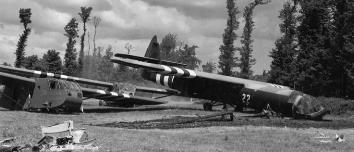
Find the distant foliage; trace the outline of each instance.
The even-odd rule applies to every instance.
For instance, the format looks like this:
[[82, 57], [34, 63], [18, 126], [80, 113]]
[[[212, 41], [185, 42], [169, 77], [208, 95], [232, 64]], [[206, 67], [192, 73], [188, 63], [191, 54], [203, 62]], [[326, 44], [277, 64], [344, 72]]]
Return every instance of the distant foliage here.
[[252, 32], [254, 28], [253, 13], [254, 10], [256, 6], [266, 4], [270, 2], [269, 0], [254, 0], [256, 1], [250, 3], [249, 5], [245, 7], [243, 14], [243, 16], [245, 19], [245, 24], [241, 38], [241, 42], [242, 46], [243, 47], [239, 48], [241, 58], [240, 59], [240, 69], [241, 69], [240, 73], [240, 77], [248, 79], [252, 76], [253, 72], [251, 68], [255, 63], [256, 59], [252, 57], [253, 48], [252, 47], [253, 40], [251, 37]]
[[227, 25], [223, 35], [223, 45], [220, 46], [219, 51], [220, 49], [219, 64], [219, 68], [221, 69], [221, 73], [220, 74], [228, 76], [231, 76], [233, 72], [232, 71], [233, 68], [236, 67], [238, 59], [239, 58], [235, 57], [235, 52], [236, 48], [233, 44], [237, 37], [236, 31], [239, 27], [239, 23], [237, 20], [236, 16], [239, 12], [238, 9], [235, 4], [235, 0], [227, 0], [227, 7], [226, 5], [228, 17], [227, 21]]
[[189, 46], [189, 45], [179, 41], [176, 34], [174, 34], [168, 33], [162, 40], [160, 46], [161, 55], [161, 59], [186, 64], [188, 69], [194, 69], [200, 66], [201, 60], [196, 57], [196, 53], [195, 50], [199, 47], [195, 45]]
[[50, 72], [55, 73], [61, 73], [62, 69], [62, 61], [59, 55], [59, 54], [60, 53], [55, 50], [48, 50], [46, 54], [43, 55], [42, 59], [46, 66], [46, 70], [44, 70]]
[[38, 63], [40, 61], [37, 55], [33, 55], [25, 57], [24, 62], [24, 68], [29, 69], [33, 69], [31, 70], [35, 69], [35, 67]]
[[98, 67], [98, 74], [100, 79], [104, 81], [111, 81], [112, 75], [113, 64], [114, 63], [110, 62], [111, 57], [112, 59], [113, 54], [112, 50], [112, 46], [107, 46], [109, 47], [105, 50], [105, 54], [100, 61]]
[[203, 72], [213, 73], [216, 69], [216, 64], [214, 62], [210, 61], [209, 60], [206, 64], [202, 65]]
[[75, 39], [78, 37], [78, 24], [75, 18], [72, 18], [68, 24], [64, 27], [64, 29], [66, 33], [64, 34], [68, 39], [68, 41], [66, 45], [67, 47], [65, 52], [64, 61], [64, 68], [63, 70], [64, 74], [71, 75], [73, 75], [77, 73], [78, 65], [76, 61], [76, 57], [77, 55], [75, 47], [76, 41]]
[[201, 60], [196, 57], [196, 54], [195, 49], [199, 47], [195, 45], [191, 46], [188, 46], [190, 45], [186, 44], [182, 47], [179, 47], [176, 51], [178, 58], [177, 57], [177, 62], [186, 64], [187, 65], [186, 68], [189, 69], [194, 69], [198, 68], [201, 62]]
[[21, 8], [19, 11], [19, 15], [20, 21], [23, 25], [24, 26], [24, 30], [20, 37], [20, 38], [18, 42], [16, 52], [15, 51], [16, 56], [15, 67], [22, 67], [24, 63], [25, 55], [25, 51], [26, 43], [29, 33], [30, 35], [31, 29], [32, 28], [28, 27], [29, 22], [30, 23], [31, 23], [31, 19], [30, 19], [32, 14], [30, 8], [26, 8], [26, 9]]

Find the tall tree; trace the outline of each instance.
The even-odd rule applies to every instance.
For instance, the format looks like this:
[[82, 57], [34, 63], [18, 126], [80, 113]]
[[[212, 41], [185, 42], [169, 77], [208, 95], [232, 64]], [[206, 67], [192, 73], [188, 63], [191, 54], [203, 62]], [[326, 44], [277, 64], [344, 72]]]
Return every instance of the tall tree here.
[[97, 28], [101, 21], [101, 18], [96, 16], [93, 17], [94, 30], [94, 34], [93, 41], [94, 49], [93, 56], [96, 56], [97, 51], [96, 48], [97, 50], [96, 45], [96, 32]]
[[300, 23], [297, 29], [298, 34], [299, 48], [295, 63], [298, 75], [296, 82], [301, 88], [305, 92], [314, 95], [328, 95], [327, 89], [325, 88], [330, 87], [331, 80], [330, 77], [330, 72], [332, 67], [330, 51], [331, 41], [331, 18], [332, 14], [329, 5], [330, 1], [324, 0], [308, 0], [306, 1], [301, 1], [299, 2], [301, 9]]
[[175, 50], [177, 46], [178, 39], [177, 38], [177, 34], [173, 34], [169, 33], [166, 35], [165, 35], [160, 44], [161, 54], [161, 59], [163, 59], [171, 61], [177, 61], [177, 54], [176, 56]]
[[61, 73], [62, 69], [62, 61], [59, 55], [59, 54], [60, 53], [55, 50], [48, 50], [46, 54], [43, 55], [42, 59], [46, 65], [47, 66], [47, 70], [48, 72], [57, 73]]
[[76, 74], [77, 70], [77, 66], [76, 57], [77, 55], [75, 47], [76, 41], [75, 39], [78, 37], [78, 24], [75, 18], [72, 18], [68, 24], [64, 27], [65, 32], [67, 33], [63, 34], [68, 38], [68, 41], [66, 45], [67, 46], [64, 58], [64, 70], [63, 70], [65, 74], [70, 75]]
[[30, 19], [32, 14], [30, 8], [22, 8], [19, 11], [19, 15], [20, 21], [23, 25], [24, 27], [23, 35], [22, 33], [18, 42], [16, 52], [15, 51], [16, 56], [15, 67], [19, 67], [23, 66], [25, 57], [25, 52], [24, 47], [25, 49], [27, 39], [29, 34], [30, 34], [31, 30], [31, 28], [27, 25], [31, 23], [31, 19]]
[[354, 19], [353, 21], [354, 15], [354, 2], [346, 0], [335, 0], [333, 4], [335, 12], [333, 17], [334, 23], [334, 31], [335, 35], [333, 35], [335, 44], [333, 46], [331, 51], [331, 55], [333, 58], [333, 67], [331, 79], [334, 80], [333, 84], [331, 88], [335, 88], [332, 91], [335, 95], [343, 97], [349, 97], [354, 98], [353, 91], [354, 93], [354, 37]]
[[297, 53], [296, 47], [297, 45], [296, 34], [297, 18], [296, 20], [297, 7], [297, 3], [293, 3], [292, 1], [289, 1], [284, 4], [279, 16], [280, 20], [282, 21], [279, 26], [280, 27], [280, 31], [282, 35], [275, 43], [275, 47], [272, 51], [270, 55], [273, 59], [271, 63], [271, 68], [270, 75], [268, 81], [272, 83], [281, 84], [287, 86], [293, 86], [294, 78], [297, 76], [294, 74], [295, 68], [293, 64], [296, 57], [296, 51]]
[[79, 67], [80, 73], [83, 67], [84, 57], [84, 41], [86, 32], [87, 28], [86, 30], [86, 24], [88, 20], [89, 22], [89, 18], [92, 10], [92, 7], [81, 7], [81, 12], [77, 14], [79, 14], [81, 19], [83, 23], [83, 31], [84, 31], [81, 37], [81, 41], [80, 46], [81, 46], [79, 54], [78, 65], [79, 63]]
[[235, 0], [227, 0], [227, 6], [226, 6], [228, 14], [227, 26], [224, 32], [223, 37], [223, 45], [220, 46], [219, 51], [220, 49], [219, 63], [219, 67], [221, 70], [221, 74], [229, 76], [233, 75], [232, 74], [232, 70], [236, 65], [236, 61], [239, 59], [235, 57], [235, 52], [234, 41], [236, 40], [237, 36], [235, 32], [239, 27], [239, 23], [237, 20], [236, 16], [239, 12], [238, 9], [235, 4]]
[[249, 5], [245, 7], [243, 14], [243, 16], [245, 19], [245, 23], [242, 36], [241, 37], [241, 42], [242, 46], [240, 49], [240, 57], [241, 55], [240, 62], [240, 67], [241, 71], [240, 72], [240, 76], [247, 79], [251, 77], [253, 73], [252, 69], [251, 68], [255, 63], [255, 58], [252, 57], [253, 48], [252, 47], [253, 40], [251, 37], [252, 32], [254, 28], [253, 13], [256, 6], [266, 4], [270, 2], [270, 0], [254, 0], [256, 1], [250, 3]]

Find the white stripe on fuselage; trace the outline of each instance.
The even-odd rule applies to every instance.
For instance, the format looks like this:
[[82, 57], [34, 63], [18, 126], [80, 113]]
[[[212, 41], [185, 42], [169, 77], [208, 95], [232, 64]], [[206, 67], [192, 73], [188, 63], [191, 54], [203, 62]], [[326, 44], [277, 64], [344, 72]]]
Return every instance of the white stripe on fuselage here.
[[156, 83], [160, 85], [161, 85], [160, 80], [161, 75], [160, 74], [156, 74]]
[[164, 68], [164, 72], [162, 72], [166, 74], [171, 73], [171, 71], [172, 71], [170, 67], [164, 65], [160, 65]]
[[179, 76], [180, 76], [184, 74], [184, 71], [182, 69], [175, 67], [172, 68], [176, 69], [177, 73], [174, 75]]
[[164, 82], [163, 80], [164, 84], [162, 85], [167, 86], [169, 87], [168, 82], [169, 76], [165, 76], [164, 78]]

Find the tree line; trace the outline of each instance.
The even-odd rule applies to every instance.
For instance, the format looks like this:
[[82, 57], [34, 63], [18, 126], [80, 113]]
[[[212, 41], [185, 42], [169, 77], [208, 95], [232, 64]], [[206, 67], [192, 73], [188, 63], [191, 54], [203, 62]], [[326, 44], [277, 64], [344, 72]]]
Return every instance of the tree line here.
[[269, 76], [269, 82], [286, 85], [313, 95], [335, 96], [338, 97], [348, 97], [353, 98], [354, 84], [354, 2], [346, 0], [292, 0], [285, 3], [280, 13], [279, 17], [281, 20], [280, 29], [282, 36], [275, 42], [275, 46], [270, 55], [273, 59]]

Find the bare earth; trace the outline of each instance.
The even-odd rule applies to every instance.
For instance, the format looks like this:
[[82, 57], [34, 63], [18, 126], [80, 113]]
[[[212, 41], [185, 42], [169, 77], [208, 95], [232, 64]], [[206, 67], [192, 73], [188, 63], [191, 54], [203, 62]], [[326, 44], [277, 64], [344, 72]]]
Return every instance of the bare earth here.
[[[86, 107], [86, 112], [77, 114], [56, 114], [34, 113], [19, 111], [9, 111], [0, 109], [0, 139], [15, 136], [17, 144], [36, 143], [41, 137], [40, 126], [47, 126], [62, 122], [66, 120], [74, 120], [74, 128], [86, 128], [91, 138], [96, 138], [96, 145], [100, 147], [100, 151], [213, 151], [354, 151], [354, 124], [353, 117], [339, 118], [331, 116], [327, 117], [327, 121], [320, 121], [322, 122], [276, 118], [270, 119], [247, 117], [251, 114], [245, 114], [235, 113], [236, 118], [233, 122], [227, 121], [222, 121], [216, 118], [205, 122], [198, 122], [181, 125], [159, 126], [150, 124], [170, 122], [179, 119], [186, 119], [200, 115], [210, 114], [215, 112], [206, 112], [201, 110], [201, 105], [197, 105], [188, 103], [173, 103], [166, 106], [157, 106], [145, 108], [128, 109], [122, 108], [104, 108], [91, 105]], [[334, 138], [336, 133], [344, 135], [345, 142], [339, 142], [321, 143], [317, 137], [323, 135]]]

